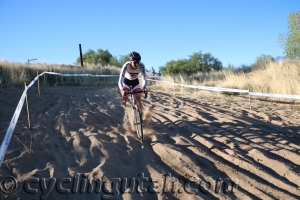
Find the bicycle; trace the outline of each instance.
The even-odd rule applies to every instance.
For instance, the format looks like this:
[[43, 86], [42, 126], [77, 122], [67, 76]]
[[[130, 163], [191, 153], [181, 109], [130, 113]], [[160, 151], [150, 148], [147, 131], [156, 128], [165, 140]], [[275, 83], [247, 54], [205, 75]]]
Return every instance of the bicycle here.
[[[130, 85], [130, 92], [125, 92], [125, 94], [123, 98], [125, 98], [126, 95], [129, 95], [129, 99], [128, 97], [130, 104], [131, 109], [132, 107], [133, 114], [133, 118], [134, 118], [133, 122], [136, 128], [137, 135], [140, 142], [143, 142], [143, 127], [142, 114], [141, 116], [140, 110], [137, 103], [135, 94], [145, 92], [144, 90], [137, 92], [132, 91], [132, 87]], [[147, 98], [146, 94], [145, 97], [146, 98]]]

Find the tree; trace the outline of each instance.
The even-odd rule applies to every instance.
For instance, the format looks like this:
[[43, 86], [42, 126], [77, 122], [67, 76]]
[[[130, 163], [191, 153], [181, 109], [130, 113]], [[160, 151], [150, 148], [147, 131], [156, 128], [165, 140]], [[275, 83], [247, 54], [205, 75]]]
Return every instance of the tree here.
[[215, 58], [209, 53], [202, 54], [200, 51], [199, 53], [195, 53], [191, 55], [189, 59], [178, 59], [177, 61], [173, 60], [170, 61], [166, 63], [166, 65], [159, 68], [162, 73], [165, 74], [185, 74], [190, 75], [199, 72], [204, 72], [217, 71], [223, 69], [222, 63], [217, 59]]
[[289, 31], [286, 35], [280, 34], [279, 37], [279, 41], [281, 44], [287, 57], [291, 59], [294, 59], [300, 56], [300, 11], [299, 11], [295, 13], [294, 12], [290, 13], [288, 17], [288, 27]]
[[232, 71], [236, 70], [235, 69], [234, 65], [233, 65], [229, 63], [227, 67], [227, 70]]
[[[87, 51], [87, 52], [82, 55], [83, 61], [85, 63], [93, 63], [93, 65], [96, 61], [96, 56], [97, 56], [95, 52], [96, 51], [90, 50]], [[81, 62], [80, 57], [77, 58], [77, 63], [80, 63]]]
[[255, 63], [251, 65], [251, 68], [254, 70], [265, 68], [267, 64], [271, 63], [269, 62], [274, 62], [274, 58], [270, 55], [261, 54], [260, 56], [256, 58], [256, 62]]
[[219, 71], [219, 70], [223, 69], [222, 63], [217, 59], [213, 57], [210, 53], [207, 53], [202, 56], [202, 61], [200, 62], [200, 66], [202, 66], [202, 70], [200, 71], [205, 72], [209, 72], [213, 70], [215, 71]]
[[[114, 66], [121, 67], [122, 65], [123, 60], [118, 60], [117, 57], [113, 56], [108, 50], [97, 49], [97, 52], [93, 51], [94, 50], [89, 50], [83, 54], [83, 62], [91, 64], [104, 66], [109, 64]], [[80, 57], [77, 58], [77, 63], [80, 63]]]
[[201, 63], [203, 55], [200, 51], [199, 53], [195, 53], [192, 55], [190, 57], [188, 62], [190, 67], [189, 66], [190, 70], [190, 74], [195, 73], [198, 71], [201, 71], [202, 70]]
[[102, 65], [106, 65], [110, 63], [110, 58], [111, 60], [112, 54], [107, 50], [97, 49], [97, 63], [100, 63]]
[[120, 55], [118, 60], [122, 67], [123, 65], [123, 64], [127, 62], [128, 60], [129, 62], [129, 55]]
[[162, 74], [164, 74], [162, 75], [166, 74], [166, 67], [165, 66], [161, 66], [160, 65], [159, 70], [161, 73]]
[[109, 62], [110, 65], [118, 67], [122, 67], [121, 66], [118, 60], [115, 56], [111, 56], [113, 57], [110, 57]]

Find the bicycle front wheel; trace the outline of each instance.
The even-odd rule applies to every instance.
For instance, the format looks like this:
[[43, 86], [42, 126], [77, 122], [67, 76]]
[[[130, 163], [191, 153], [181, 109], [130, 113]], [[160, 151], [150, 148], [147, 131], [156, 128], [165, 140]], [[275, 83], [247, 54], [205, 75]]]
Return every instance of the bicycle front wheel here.
[[143, 142], [143, 131], [142, 118], [141, 114], [137, 105], [134, 105], [133, 109], [134, 113], [133, 111], [134, 115], [134, 123], [136, 127], [136, 129], [137, 135], [140, 141]]

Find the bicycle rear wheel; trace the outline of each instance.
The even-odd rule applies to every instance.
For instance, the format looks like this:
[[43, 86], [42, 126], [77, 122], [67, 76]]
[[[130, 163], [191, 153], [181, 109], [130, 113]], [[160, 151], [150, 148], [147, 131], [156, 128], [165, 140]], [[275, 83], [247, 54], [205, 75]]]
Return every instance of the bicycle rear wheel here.
[[143, 142], [143, 133], [142, 118], [141, 114], [137, 105], [135, 105], [137, 104], [133, 105], [134, 123], [136, 127], [136, 129], [137, 135], [140, 141]]

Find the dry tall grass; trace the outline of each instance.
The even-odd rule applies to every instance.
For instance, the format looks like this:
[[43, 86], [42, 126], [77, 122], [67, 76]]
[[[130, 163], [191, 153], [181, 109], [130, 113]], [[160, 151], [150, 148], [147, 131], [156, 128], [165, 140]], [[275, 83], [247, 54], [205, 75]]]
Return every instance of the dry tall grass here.
[[[250, 89], [250, 91], [257, 92], [280, 94], [287, 94], [300, 95], [300, 61], [281, 61], [277, 63], [270, 63], [266, 65], [249, 73], [239, 72], [234, 72], [233, 70], [229, 70], [225, 69], [221, 71], [215, 72], [208, 74], [201, 74], [201, 73], [191, 76], [186, 76], [182, 75], [174, 77], [168, 76], [162, 78], [163, 81], [165, 81], [183, 84], [198, 85], [220, 87], [234, 88], [239, 89]], [[151, 88], [155, 90], [169, 91], [179, 95], [191, 94], [197, 95], [201, 90], [190, 89], [172, 85], [165, 83], [152, 83]]]
[[[29, 76], [25, 67], [21, 65], [19, 65], [16, 63], [14, 64], [7, 61], [1, 61], [0, 64], [0, 81], [2, 85], [9, 85], [24, 86], [24, 82], [26, 82], [29, 80]], [[4, 66], [6, 67], [3, 67]]]
[[300, 61], [281, 61], [277, 63], [271, 63], [267, 64], [264, 68], [256, 70], [250, 73], [244, 74], [245, 73], [240, 74], [236, 74], [230, 73], [226, 76], [226, 79], [222, 81], [221, 86], [230, 87], [234, 87], [236, 88], [247, 89], [249, 85], [250, 91], [267, 93], [282, 94], [287, 94], [300, 95]]
[[[54, 72], [65, 74], [94, 74], [92, 75], [101, 74], [108, 75], [121, 73], [119, 68], [112, 66], [101, 67], [93, 65], [89, 65], [85, 64], [84, 67], [77, 65], [54, 64], [40, 63], [22, 64], [24, 63], [13, 63], [3, 60], [5, 61], [0, 61], [0, 76], [1, 84], [7, 86], [11, 85], [20, 86], [24, 86], [24, 82], [29, 83], [37, 76], [37, 71], [40, 75], [43, 71]], [[98, 77], [66, 77], [54, 75], [47, 75], [42, 79], [45, 83], [51, 85], [90, 85], [109, 84], [113, 84], [117, 81], [118, 77], [114, 78]]]

